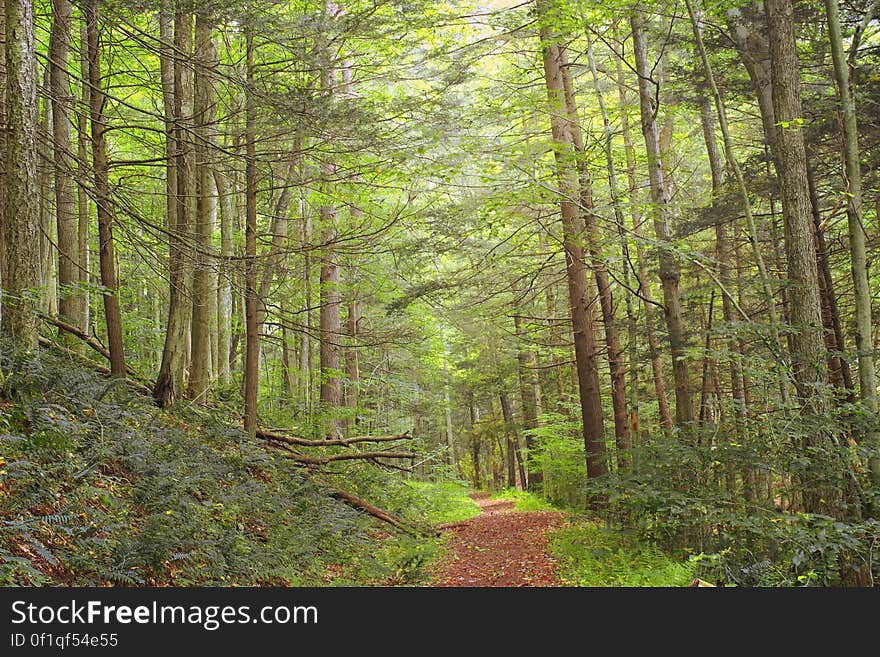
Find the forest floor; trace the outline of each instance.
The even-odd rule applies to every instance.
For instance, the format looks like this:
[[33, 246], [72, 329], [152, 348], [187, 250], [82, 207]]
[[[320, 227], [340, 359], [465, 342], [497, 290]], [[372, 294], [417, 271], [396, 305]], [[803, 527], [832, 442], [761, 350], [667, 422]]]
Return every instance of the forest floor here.
[[447, 556], [439, 563], [432, 586], [457, 587], [512, 587], [523, 586], [546, 587], [563, 586], [556, 574], [556, 561], [547, 550], [548, 532], [561, 526], [566, 518], [566, 513], [549, 511], [513, 511], [514, 501], [500, 499], [491, 499], [489, 493], [475, 493], [471, 496], [481, 509], [481, 514], [469, 520], [447, 524], [442, 528], [450, 533]]

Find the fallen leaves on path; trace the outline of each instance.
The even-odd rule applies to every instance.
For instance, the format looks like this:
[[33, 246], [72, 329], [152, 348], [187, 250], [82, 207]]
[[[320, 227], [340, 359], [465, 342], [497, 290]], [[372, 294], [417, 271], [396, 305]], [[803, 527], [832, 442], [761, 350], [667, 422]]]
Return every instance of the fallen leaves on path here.
[[474, 494], [473, 499], [482, 509], [481, 514], [469, 520], [445, 525], [443, 529], [450, 532], [449, 555], [434, 578], [434, 586], [451, 587], [508, 587], [527, 586], [544, 587], [561, 585], [555, 576], [556, 561], [547, 553], [547, 532], [560, 526], [564, 522], [565, 514], [558, 512], [537, 511], [525, 512], [510, 511], [515, 504], [510, 501], [489, 499], [488, 494]]

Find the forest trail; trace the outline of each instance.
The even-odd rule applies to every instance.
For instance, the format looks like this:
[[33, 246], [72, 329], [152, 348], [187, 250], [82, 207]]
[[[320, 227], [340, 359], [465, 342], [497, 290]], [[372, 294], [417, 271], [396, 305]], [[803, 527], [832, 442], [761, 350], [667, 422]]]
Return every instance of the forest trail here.
[[547, 587], [562, 586], [555, 574], [556, 562], [547, 552], [547, 533], [563, 524], [566, 515], [561, 512], [536, 511], [522, 512], [511, 511], [515, 502], [489, 499], [489, 493], [476, 493], [471, 496], [481, 509], [481, 513], [472, 519], [447, 525], [443, 528], [451, 533], [448, 558], [438, 569], [433, 585], [447, 587], [509, 587], [524, 586]]

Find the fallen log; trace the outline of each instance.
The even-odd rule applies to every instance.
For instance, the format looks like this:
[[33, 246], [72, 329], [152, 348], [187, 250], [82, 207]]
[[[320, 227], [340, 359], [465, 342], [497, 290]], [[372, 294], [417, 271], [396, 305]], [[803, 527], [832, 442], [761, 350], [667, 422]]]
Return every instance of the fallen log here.
[[369, 503], [362, 499], [346, 491], [337, 489], [330, 492], [332, 496], [342, 500], [359, 509], [387, 523], [392, 525], [401, 530], [411, 534], [416, 533], [406, 526], [402, 519]]
[[349, 446], [353, 444], [364, 442], [388, 442], [400, 440], [410, 440], [414, 437], [410, 435], [408, 431], [400, 434], [384, 436], [360, 436], [349, 438], [326, 439], [318, 440], [308, 439], [297, 436], [270, 430], [257, 430], [256, 435], [264, 439], [277, 441], [300, 446], [315, 447], [340, 446]]
[[[53, 316], [44, 314], [38, 315], [48, 323], [78, 338], [109, 361], [110, 357], [109, 350], [103, 346], [100, 342], [77, 327], [67, 323]], [[147, 385], [152, 385], [151, 380], [126, 363], [126, 372], [133, 378]]]
[[285, 457], [289, 458], [305, 465], [321, 466], [332, 462], [350, 460], [374, 460], [378, 458], [407, 459], [415, 458], [416, 454], [409, 452], [397, 452], [381, 451], [334, 454], [322, 456], [308, 456], [285, 446], [272, 446], [283, 453]]

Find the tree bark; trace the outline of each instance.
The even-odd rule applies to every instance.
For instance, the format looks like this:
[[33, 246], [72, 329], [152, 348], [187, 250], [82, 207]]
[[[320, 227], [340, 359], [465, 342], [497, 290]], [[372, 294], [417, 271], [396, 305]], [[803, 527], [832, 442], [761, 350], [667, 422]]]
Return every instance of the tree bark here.
[[[535, 440], [530, 431], [536, 429], [539, 425], [540, 403], [540, 389], [536, 374], [536, 360], [535, 353], [528, 346], [529, 335], [522, 323], [522, 319], [517, 312], [514, 316], [515, 333], [518, 340], [517, 348], [518, 374], [522, 407], [523, 425], [527, 455], [530, 459], [536, 447]], [[527, 480], [529, 490], [534, 490], [542, 483], [543, 475], [539, 469], [535, 469], [533, 463], [529, 461]]]
[[592, 322], [587, 295], [586, 270], [584, 259], [583, 226], [575, 199], [579, 197], [579, 184], [577, 166], [577, 155], [571, 123], [565, 100], [565, 90], [561, 67], [564, 60], [559, 47], [548, 27], [541, 29], [541, 45], [550, 112], [550, 119], [556, 162], [571, 317], [575, 347], [575, 358], [582, 418], [582, 426], [588, 478], [600, 477], [608, 472], [597, 360]]
[[661, 281], [664, 294], [664, 309], [672, 357], [673, 373], [676, 402], [675, 417], [677, 426], [681, 429], [686, 429], [693, 424], [694, 416], [687, 356], [687, 335], [683, 321], [680, 294], [680, 269], [675, 257], [673, 240], [669, 220], [669, 198], [664, 177], [656, 119], [654, 94], [651, 88], [651, 72], [644, 29], [645, 17], [643, 12], [634, 12], [630, 18], [639, 90], [643, 134], [645, 140], [652, 199], [652, 212], [656, 237], [660, 245], [658, 255]]
[[5, 178], [5, 197], [3, 241], [5, 259], [3, 275], [2, 332], [27, 348], [36, 348], [38, 335], [37, 302], [36, 295], [40, 277], [39, 260], [40, 221], [37, 178], [37, 106], [36, 50], [33, 5], [29, 0], [5, 0], [6, 125]]
[[[826, 11], [834, 72], [841, 118], [844, 150], [844, 173], [847, 190], [847, 207], [848, 233], [852, 274], [854, 285], [855, 317], [855, 335], [858, 364], [860, 399], [867, 412], [876, 416], [878, 411], [877, 380], [874, 359], [871, 295], [867, 273], [866, 237], [862, 209], [862, 183], [858, 139], [858, 123], [855, 103], [849, 81], [849, 63], [844, 57], [843, 44], [837, 0], [825, 0]], [[870, 430], [865, 436], [868, 448], [873, 448], [875, 455], [869, 459], [869, 469], [872, 485], [880, 489], [880, 458], [877, 454], [880, 443], [880, 433]], [[869, 512], [874, 514], [880, 505], [874, 504]]]
[[78, 238], [74, 189], [74, 165], [72, 153], [70, 110], [72, 100], [68, 70], [68, 61], [72, 20], [72, 3], [68, 0], [54, 0], [49, 50], [50, 82], [54, 157], [55, 207], [57, 231], [58, 263], [58, 315], [67, 322], [79, 322], [81, 315], [81, 293], [77, 289], [80, 278]]
[[98, 214], [100, 270], [110, 357], [110, 367], [112, 375], [124, 377], [126, 372], [122, 334], [122, 324], [115, 264], [115, 257], [113, 237], [113, 210], [109, 182], [109, 164], [107, 156], [105, 136], [106, 125], [103, 111], [106, 104], [106, 98], [102, 89], [98, 0], [88, 0], [86, 11], [90, 88], [90, 110], [92, 155], [95, 183], [95, 195]]
[[[646, 340], [651, 364], [652, 376], [658, 407], [661, 428], [668, 433], [674, 427], [667, 400], [665, 379], [660, 358], [659, 342], [654, 331], [654, 303], [647, 271], [646, 257], [640, 241], [641, 227], [644, 220], [639, 209], [638, 187], [636, 179], [636, 164], [628, 113], [629, 109], [622, 60], [618, 57], [616, 61], [616, 79], [621, 112], [621, 132], [623, 137], [628, 185], [628, 193], [633, 231], [636, 241], [638, 295], [643, 300], [644, 306]], [[632, 423], [634, 433], [638, 433], [638, 406], [634, 400]], [[634, 372], [635, 383], [631, 385], [638, 386], [637, 376]]]
[[192, 15], [178, 11], [172, 19], [170, 12], [170, 3], [166, 0], [160, 13], [160, 68], [165, 116], [166, 140], [166, 221], [169, 231], [169, 302], [162, 361], [153, 394], [157, 404], [164, 406], [171, 404], [181, 395], [189, 345], [188, 335], [191, 318], [191, 266], [187, 241], [190, 227], [189, 197], [191, 168], [187, 125], [190, 121], [187, 98], [190, 94], [190, 75], [183, 60], [191, 51]]
[[246, 184], [245, 277], [245, 313], [246, 335], [244, 378], [244, 429], [250, 438], [255, 437], [257, 426], [257, 411], [259, 379], [259, 357], [260, 343], [259, 324], [258, 271], [256, 238], [257, 234], [257, 175], [256, 166], [255, 133], [256, 111], [253, 95], [254, 73], [254, 52], [252, 27], [248, 26], [246, 33], [246, 109], [245, 113], [246, 171]]
[[214, 263], [212, 238], [216, 221], [216, 190], [213, 173], [211, 145], [216, 115], [216, 96], [214, 78], [218, 64], [218, 54], [213, 39], [213, 20], [202, 12], [198, 12], [195, 22], [194, 57], [195, 69], [193, 116], [195, 140], [196, 215], [195, 228], [195, 241], [198, 248], [193, 272], [191, 338], [191, 363], [188, 384], [187, 397], [198, 403], [207, 404], [210, 383], [211, 329], [215, 308], [216, 293], [212, 286]]
[[76, 323], [86, 333], [90, 332], [91, 315], [89, 286], [91, 282], [90, 221], [90, 200], [88, 190], [89, 168], [89, 143], [87, 111], [82, 109], [90, 107], [90, 92], [88, 82], [87, 38], [85, 24], [80, 24], [80, 109], [76, 111], [77, 127], [77, 212], [78, 216], [77, 235], [79, 255], [79, 281], [82, 288], [81, 294], [80, 313]]
[[[792, 0], [765, 0], [770, 48], [772, 95], [776, 124], [775, 138], [778, 152], [778, 175], [781, 189], [790, 296], [790, 321], [794, 329], [792, 337], [792, 359], [795, 384], [804, 414], [819, 418], [827, 414], [829, 407], [824, 389], [827, 381], [818, 286], [816, 254], [814, 246], [809, 193], [807, 182], [807, 162], [803, 131], [803, 119], [800, 92], [800, 67], [797, 55]], [[827, 464], [813, 464], [803, 478], [805, 510], [812, 512], [834, 512], [840, 494], [828, 480]], [[822, 431], [815, 431], [804, 440], [803, 451], [830, 447], [830, 438]]]
[[586, 243], [597, 288], [601, 312], [611, 380], [611, 393], [616, 444], [617, 450], [622, 453], [622, 462], [628, 467], [631, 444], [626, 397], [625, 369], [616, 321], [610, 279], [598, 242], [600, 233], [592, 196], [592, 183], [586, 160], [582, 130], [580, 125], [566, 48], [559, 44], [560, 68], [565, 98], [577, 160], [580, 208], [585, 234]]

